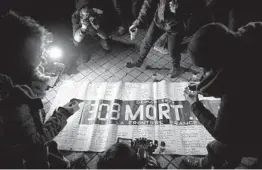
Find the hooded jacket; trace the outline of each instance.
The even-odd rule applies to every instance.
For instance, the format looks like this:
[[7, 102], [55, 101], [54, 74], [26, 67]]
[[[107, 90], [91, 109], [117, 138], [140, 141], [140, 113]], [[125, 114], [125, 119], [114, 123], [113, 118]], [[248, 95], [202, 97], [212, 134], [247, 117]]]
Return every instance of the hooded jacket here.
[[[80, 11], [84, 6], [88, 6], [89, 9], [90, 7], [90, 14], [91, 12], [93, 16], [97, 15], [93, 9], [96, 5], [93, 0], [76, 0], [76, 11], [72, 14], [72, 18], [71, 18], [73, 30], [74, 44], [77, 45], [85, 38], [85, 34], [81, 32], [81, 28], [82, 26], [80, 21], [81, 21]], [[91, 23], [88, 22], [87, 28], [88, 32], [92, 34], [96, 34], [97, 31], [92, 27]]]
[[23, 162], [26, 161], [26, 168], [48, 168], [49, 166], [47, 154], [47, 144], [63, 129], [67, 122], [67, 118], [71, 115], [64, 109], [59, 107], [53, 114], [50, 119], [43, 123], [43, 119], [40, 113], [43, 107], [43, 105], [40, 99], [36, 98], [31, 90], [28, 86], [24, 86], [14, 85], [10, 78], [6, 75], [0, 74], [0, 168], [24, 168]]
[[135, 25], [139, 27], [142, 23], [144, 23], [146, 19], [151, 20], [147, 18], [151, 15], [149, 14], [155, 12], [154, 19], [154, 21], [158, 27], [166, 31], [177, 32], [177, 30], [179, 30], [183, 29], [184, 20], [188, 19], [189, 16], [199, 14], [197, 13], [203, 12], [205, 5], [205, 1], [201, 0], [177, 0], [178, 6], [176, 13], [172, 13], [169, 8], [169, 2], [172, 0], [145, 0], [138, 17], [137, 20], [134, 21], [133, 25]]
[[[212, 71], [210, 75], [200, 82], [198, 89], [199, 92], [210, 96], [221, 97], [221, 102], [217, 117], [211, 112], [199, 101], [192, 104], [192, 111], [207, 130], [215, 139], [225, 144], [229, 144], [237, 148], [241, 147], [238, 151], [247, 156], [261, 155], [262, 148], [261, 144], [262, 140], [259, 135], [262, 128], [262, 125], [260, 121], [262, 117], [259, 97], [262, 95], [260, 91], [261, 86], [261, 82], [251, 78], [261, 77], [258, 69], [260, 64], [259, 60], [261, 52], [262, 27], [262, 23], [258, 22], [254, 23], [251, 23], [241, 28], [236, 32], [237, 48], [234, 48], [233, 52], [233, 56], [227, 56], [234, 58], [235, 64], [227, 68], [222, 68], [217, 71]], [[249, 77], [248, 80], [244, 78]]]

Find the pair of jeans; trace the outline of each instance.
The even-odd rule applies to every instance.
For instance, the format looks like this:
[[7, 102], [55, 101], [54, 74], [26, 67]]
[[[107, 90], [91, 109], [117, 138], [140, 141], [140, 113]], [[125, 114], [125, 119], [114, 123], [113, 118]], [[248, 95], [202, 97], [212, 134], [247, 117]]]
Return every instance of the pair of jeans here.
[[132, 13], [134, 18], [137, 19], [138, 16], [144, 1], [145, 0], [132, 0]]
[[125, 22], [123, 16], [122, 8], [120, 2], [121, 4], [121, 0], [112, 0], [114, 7], [115, 10], [117, 14], [117, 19], [119, 23], [120, 26], [125, 26]]
[[180, 65], [182, 47], [181, 43], [183, 39], [183, 32], [179, 31], [175, 32], [167, 32], [158, 27], [154, 21], [153, 21], [150, 26], [143, 40], [142, 44], [140, 48], [140, 56], [139, 60], [144, 60], [148, 54], [150, 50], [158, 38], [165, 32], [167, 33], [168, 48], [169, 54], [173, 61], [173, 65], [177, 67]]
[[[124, 17], [123, 19], [123, 8], [121, 6], [121, 2], [124, 0], [112, 0], [114, 7], [115, 10], [117, 14], [118, 19], [117, 17], [117, 19], [120, 25], [125, 27], [128, 24], [125, 21]], [[135, 20], [137, 18], [143, 3], [143, 0], [131, 0], [132, 2], [132, 13]]]

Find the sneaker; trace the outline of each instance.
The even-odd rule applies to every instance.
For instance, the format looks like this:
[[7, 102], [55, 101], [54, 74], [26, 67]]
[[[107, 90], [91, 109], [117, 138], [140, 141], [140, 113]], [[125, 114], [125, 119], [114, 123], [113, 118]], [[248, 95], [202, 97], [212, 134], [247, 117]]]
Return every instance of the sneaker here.
[[213, 166], [209, 165], [206, 163], [204, 162], [207, 162], [207, 157], [202, 158], [198, 157], [191, 156], [187, 156], [183, 158], [179, 166], [181, 167], [179, 168], [188, 169], [211, 169], [212, 167]]
[[128, 62], [126, 65], [127, 68], [140, 67], [141, 67], [142, 63], [143, 65], [143, 60], [138, 60], [134, 62]]
[[110, 51], [111, 49], [110, 44], [109, 46], [108, 40], [100, 39], [100, 44], [103, 49], [107, 51]]
[[122, 36], [128, 32], [126, 28], [122, 26], [119, 26], [117, 31], [117, 35], [120, 36]]
[[169, 73], [170, 78], [174, 78], [178, 76], [179, 76], [179, 75], [181, 71], [180, 66], [173, 66], [173, 67], [170, 71], [170, 75]]

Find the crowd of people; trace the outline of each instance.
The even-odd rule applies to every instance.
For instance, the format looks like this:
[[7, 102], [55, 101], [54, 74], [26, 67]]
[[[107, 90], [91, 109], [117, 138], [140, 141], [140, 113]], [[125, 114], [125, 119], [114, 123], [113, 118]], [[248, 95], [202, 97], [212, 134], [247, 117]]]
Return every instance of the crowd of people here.
[[[197, 18], [210, 18], [205, 14], [210, 14], [212, 21], [196, 29], [187, 49], [188, 55], [192, 58], [193, 64], [204, 69], [206, 73], [199, 83], [190, 84], [185, 90], [185, 98], [191, 105], [192, 111], [200, 122], [215, 139], [207, 147], [208, 154], [202, 158], [190, 156], [183, 157], [182, 162], [186, 168], [236, 168], [243, 157], [257, 157], [261, 161], [262, 152], [260, 132], [262, 115], [260, 111], [260, 88], [262, 84], [256, 79], [260, 77], [260, 63], [262, 31], [261, 13], [259, 7], [259, 0], [210, 0], [204, 3], [196, 0], [158, 0], [144, 0], [142, 7], [135, 21], [131, 25], [130, 29], [139, 28], [149, 15], [150, 11], [156, 12], [141, 47], [140, 56], [136, 61], [127, 63], [127, 68], [140, 67], [154, 43], [162, 34], [166, 32], [169, 54], [173, 60], [173, 68], [170, 76], [176, 76], [179, 71], [181, 56], [180, 44], [185, 34], [186, 27], [185, 22], [193, 16]], [[45, 120], [45, 115], [42, 102], [33, 86], [33, 82], [43, 83], [49, 78], [37, 71], [43, 59], [42, 55], [47, 44], [48, 31], [32, 18], [19, 15], [13, 11], [9, 11], [1, 16], [0, 29], [2, 60], [0, 64], [0, 168], [6, 169], [13, 168], [70, 168], [70, 162], [59, 151], [54, 139], [67, 123], [67, 119], [74, 114], [78, 105], [77, 101], [70, 101], [65, 105], [57, 108], [49, 119]], [[93, 6], [92, 1], [83, 1], [79, 0], [76, 12], [72, 16], [74, 43], [79, 45], [88, 33], [99, 37], [102, 48], [109, 50], [110, 35], [101, 23], [104, 10]], [[121, 169], [160, 168], [159, 164], [152, 156], [142, 160], [134, 149], [127, 144], [117, 143], [109, 148], [98, 162], [97, 167], [101, 169]], [[217, 118], [208, 110], [198, 98], [198, 94], [222, 98]], [[122, 35], [126, 32], [127, 25], [122, 18], [117, 31]], [[118, 11], [118, 16], [122, 16], [117, 1], [115, 0], [114, 5]], [[229, 15], [228, 20], [220, 21], [225, 15]], [[46, 90], [41, 85], [38, 90]], [[140, 2], [133, 0], [134, 5]], [[191, 7], [192, 1], [197, 3]]]

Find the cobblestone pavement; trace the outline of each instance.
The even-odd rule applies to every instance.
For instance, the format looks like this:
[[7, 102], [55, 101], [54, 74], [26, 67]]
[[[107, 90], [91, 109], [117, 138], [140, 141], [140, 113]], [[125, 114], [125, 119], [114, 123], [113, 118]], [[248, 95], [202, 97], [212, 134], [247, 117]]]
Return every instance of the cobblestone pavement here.
[[[182, 55], [181, 66], [183, 67], [181, 75], [171, 80], [168, 76], [168, 72], [171, 67], [171, 58], [167, 55], [163, 55], [157, 52], [152, 48], [141, 68], [137, 68], [129, 69], [125, 67], [126, 62], [138, 57], [138, 48], [137, 48], [115, 44], [112, 45], [112, 51], [108, 53], [102, 50], [99, 45], [90, 44], [90, 47], [85, 48], [92, 48], [93, 53], [86, 55], [80, 54], [78, 58], [75, 59], [77, 68], [77, 73], [69, 75], [65, 74], [61, 76], [60, 80], [56, 86], [48, 91], [46, 96], [43, 99], [45, 110], [48, 111], [52, 102], [56, 96], [56, 92], [64, 80], [73, 80], [77, 82], [82, 82], [86, 81], [91, 82], [113, 82], [117, 81], [130, 82], [140, 82], [153, 81], [153, 74], [157, 74], [156, 79], [161, 80], [172, 81], [176, 82], [183, 81], [190, 81], [192, 78], [192, 72], [200, 72], [200, 69], [192, 65], [191, 59], [185, 54]], [[181, 160], [181, 156], [169, 155], [157, 155], [156, 157], [163, 168], [173, 169], [177, 169]], [[101, 154], [97, 153], [93, 153], [85, 152], [81, 161], [83, 166], [78, 168], [85, 168], [89, 169], [96, 168], [96, 164]], [[128, 34], [120, 38], [113, 36], [113, 39], [123, 43], [134, 43], [138, 47], [139, 47], [145, 34], [145, 30], [140, 30], [135, 40], [131, 42]], [[246, 168], [255, 162], [256, 160], [249, 158], [244, 158], [239, 168]], [[67, 158], [71, 160], [84, 153], [74, 153], [64, 152]], [[149, 66], [156, 69], [146, 69], [146, 66]], [[167, 68], [165, 69], [158, 69], [159, 68]]]

